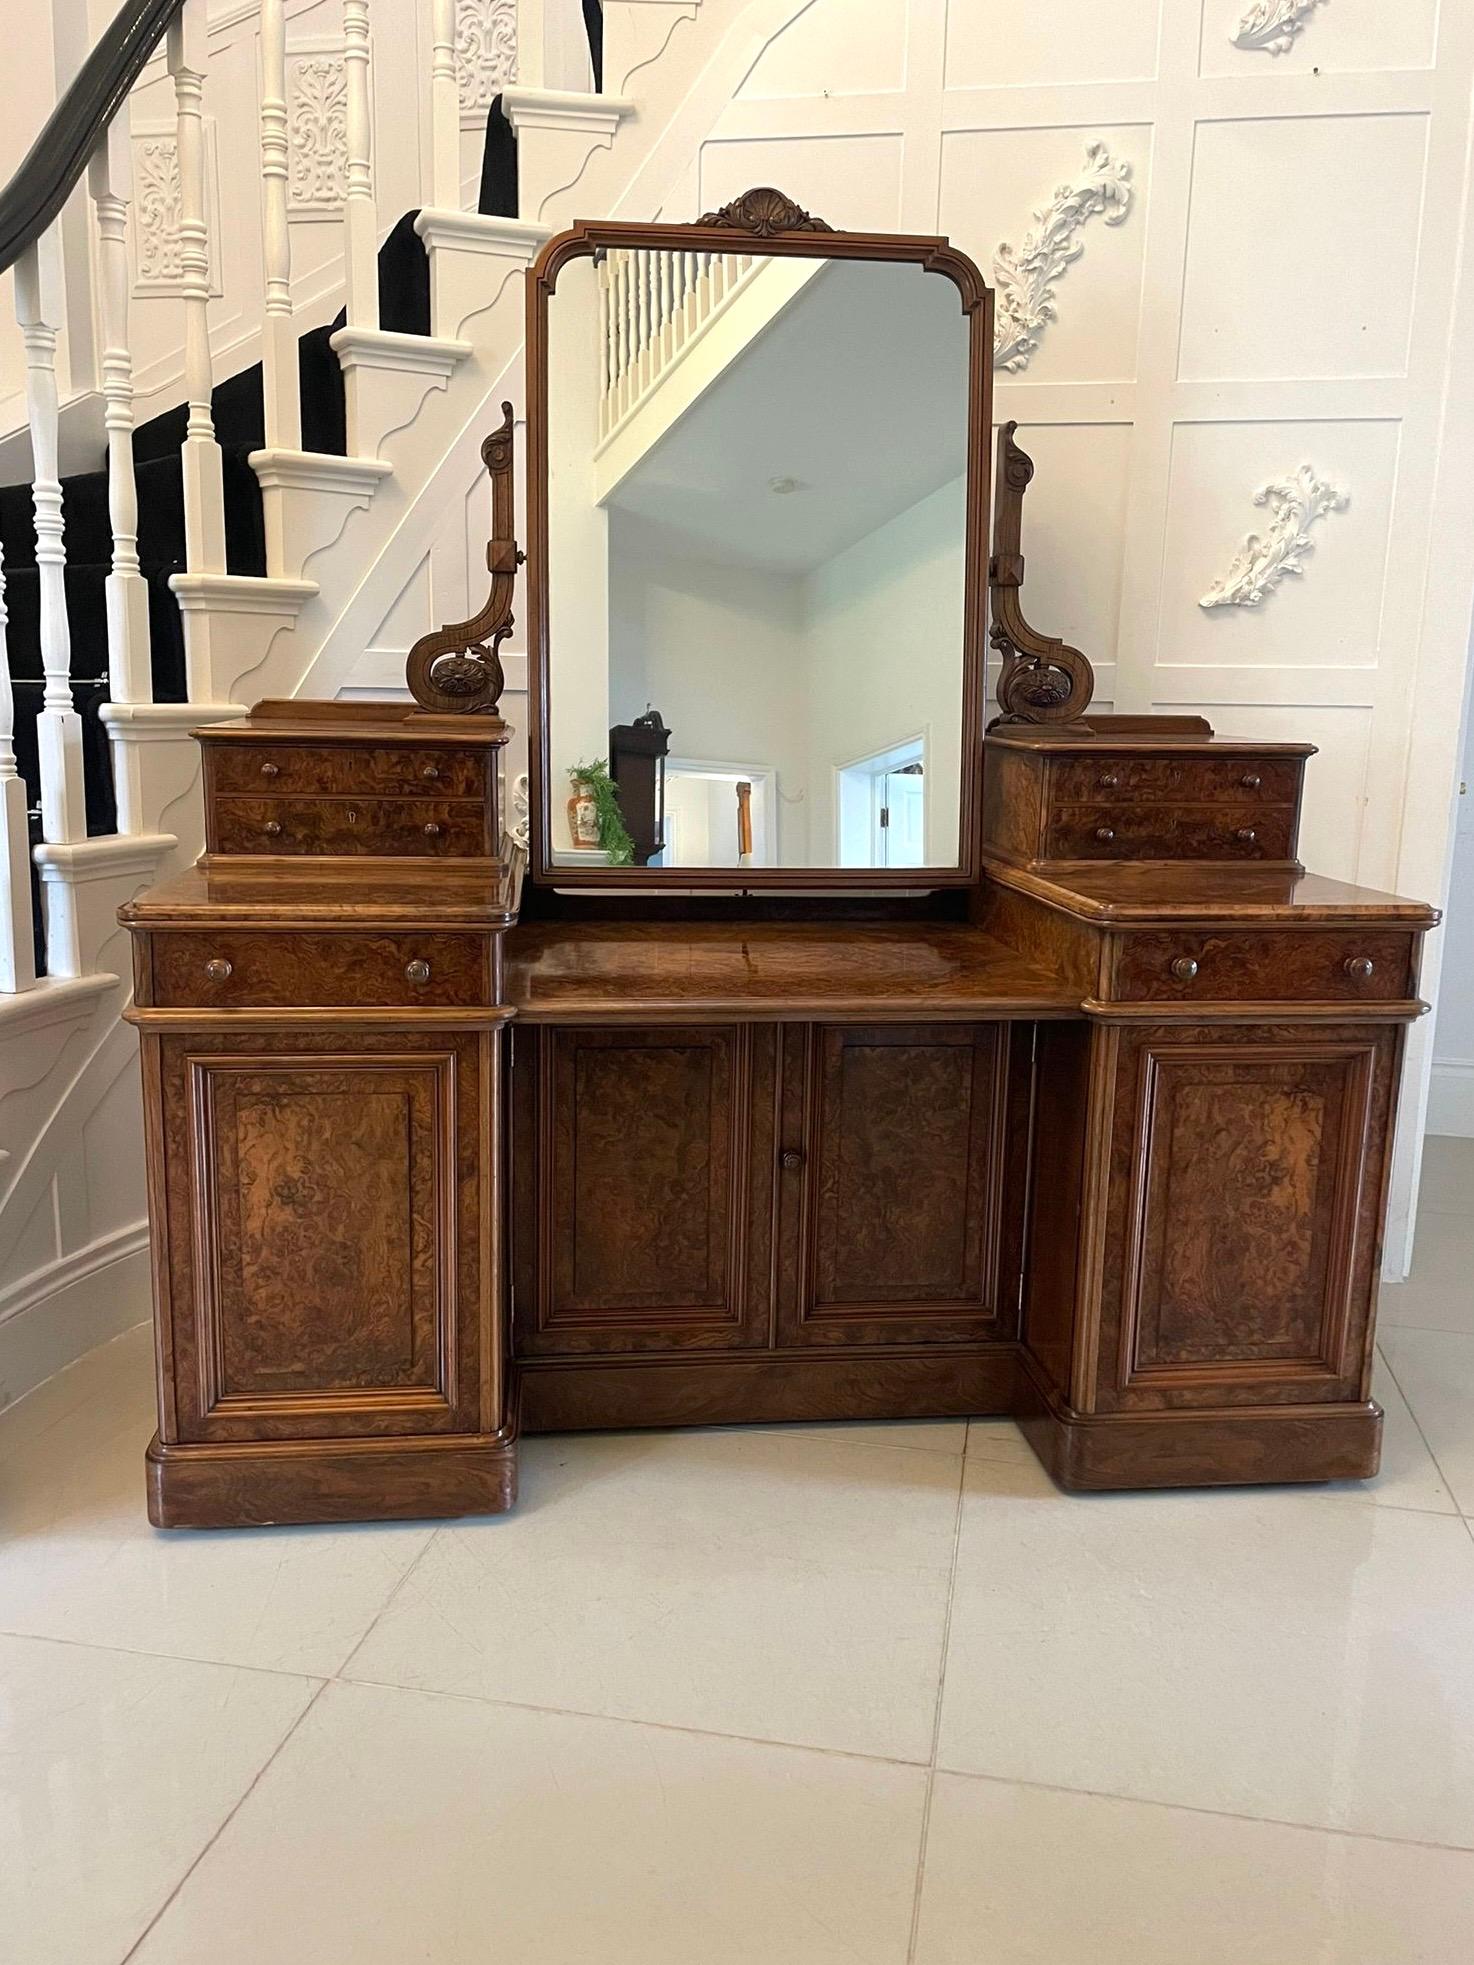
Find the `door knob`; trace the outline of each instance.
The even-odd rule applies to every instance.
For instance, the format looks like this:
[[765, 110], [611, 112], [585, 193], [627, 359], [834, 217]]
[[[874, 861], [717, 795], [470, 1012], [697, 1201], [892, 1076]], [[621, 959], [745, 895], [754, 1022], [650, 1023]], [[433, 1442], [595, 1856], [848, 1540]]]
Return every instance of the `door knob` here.
[[414, 958], [406, 966], [405, 973], [407, 980], [416, 985], [422, 985], [430, 979], [431, 971], [430, 964], [422, 958]]
[[208, 980], [214, 983], [222, 983], [230, 978], [233, 971], [233, 965], [229, 959], [216, 957], [208, 960], [205, 966], [205, 973]]
[[1108, 826], [1100, 826], [1095, 829], [1095, 838], [1103, 843], [1111, 843], [1115, 838], [1115, 830]]
[[1374, 972], [1375, 964], [1371, 958], [1364, 956], [1347, 958], [1343, 966], [1347, 975], [1356, 980], [1367, 980]]
[[1249, 827], [1236, 829], [1234, 837], [1237, 842], [1244, 845], [1251, 845], [1255, 843], [1257, 836], [1256, 829]]
[[1183, 956], [1173, 960], [1170, 966], [1170, 972], [1173, 978], [1183, 983], [1190, 982], [1196, 978], [1199, 972], [1199, 963], [1193, 957]]
[[804, 1154], [796, 1149], [791, 1148], [782, 1150], [780, 1154], [780, 1166], [786, 1171], [795, 1171], [803, 1165]]
[[1248, 772], [1242, 776], [1240, 782], [1242, 787], [1249, 790], [1257, 790], [1261, 787], [1262, 779], [1258, 773]]
[[260, 775], [269, 779], [278, 776], [280, 768], [278, 764], [272, 761], [265, 761], [260, 768]]
[[442, 830], [441, 824], [432, 820], [424, 824], [422, 830], [425, 835], [432, 838], [439, 836]]

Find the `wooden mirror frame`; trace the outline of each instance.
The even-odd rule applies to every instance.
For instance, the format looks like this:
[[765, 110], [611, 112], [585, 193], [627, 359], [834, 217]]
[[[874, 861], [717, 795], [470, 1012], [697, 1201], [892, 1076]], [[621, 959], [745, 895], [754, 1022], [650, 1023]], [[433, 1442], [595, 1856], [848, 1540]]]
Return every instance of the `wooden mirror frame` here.
[[[978, 878], [988, 590], [992, 403], [993, 295], [974, 262], [942, 237], [834, 230], [771, 188], [757, 188], [694, 224], [582, 221], [547, 241], [530, 270], [526, 285], [529, 673], [530, 873], [537, 884], [567, 888], [775, 890], [922, 889], [970, 885]], [[550, 750], [548, 503], [549, 304], [563, 266], [608, 248], [647, 248], [719, 253], [748, 248], [775, 256], [912, 263], [954, 281], [969, 326], [967, 484], [963, 613], [959, 857], [955, 865], [914, 869], [842, 868], [583, 867], [552, 861], [553, 815]], [[884, 466], [884, 423], [877, 419], [877, 466]]]

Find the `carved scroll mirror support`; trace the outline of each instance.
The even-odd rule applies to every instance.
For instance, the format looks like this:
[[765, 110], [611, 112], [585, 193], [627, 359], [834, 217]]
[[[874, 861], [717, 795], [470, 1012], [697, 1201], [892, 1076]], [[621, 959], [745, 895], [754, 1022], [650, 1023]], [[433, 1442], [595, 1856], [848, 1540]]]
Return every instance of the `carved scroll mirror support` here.
[[510, 402], [503, 402], [503, 422], [482, 444], [482, 458], [492, 485], [492, 528], [486, 556], [492, 584], [484, 608], [470, 620], [445, 626], [422, 637], [411, 650], [407, 662], [407, 685], [421, 709], [438, 714], [495, 714], [505, 682], [499, 649], [514, 625], [512, 602], [517, 568], [525, 557], [516, 544], [513, 481], [513, 409]]
[[990, 725], [1038, 724], [1074, 734], [1089, 734], [1081, 719], [1094, 693], [1094, 671], [1086, 655], [1057, 638], [1041, 634], [1026, 621], [1020, 599], [1026, 564], [1021, 549], [1023, 496], [1034, 474], [1034, 462], [1015, 440], [1016, 423], [1010, 421], [999, 428], [997, 447], [994, 548], [990, 563], [991, 620], [990, 643], [1004, 658], [996, 693], [1000, 714]]

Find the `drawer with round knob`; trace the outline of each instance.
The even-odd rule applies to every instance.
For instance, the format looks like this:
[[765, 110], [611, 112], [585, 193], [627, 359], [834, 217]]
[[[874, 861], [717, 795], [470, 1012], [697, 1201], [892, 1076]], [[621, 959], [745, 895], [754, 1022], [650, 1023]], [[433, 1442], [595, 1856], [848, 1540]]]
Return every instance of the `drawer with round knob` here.
[[1292, 807], [1157, 807], [1140, 805], [1111, 810], [1103, 807], [1061, 807], [1055, 811], [1048, 832], [1048, 857], [1055, 859], [1193, 859], [1231, 861], [1279, 861], [1292, 859], [1296, 810]]
[[1242, 756], [1162, 755], [1143, 757], [1105, 754], [1099, 757], [1070, 756], [1053, 760], [1049, 791], [1050, 800], [1058, 806], [1166, 802], [1194, 805], [1214, 804], [1267, 806], [1294, 803], [1299, 796], [1302, 762], [1299, 758]]
[[1115, 941], [1109, 996], [1116, 1001], [1198, 1001], [1399, 1002], [1411, 999], [1414, 985], [1414, 936], [1381, 928], [1279, 932], [1221, 931], [1216, 933], [1161, 931], [1120, 934]]
[[484, 796], [486, 790], [486, 757], [468, 750], [374, 746], [353, 747], [283, 743], [270, 745], [206, 740], [207, 786], [213, 796], [307, 795], [329, 796], [353, 794], [453, 798]]
[[208, 838], [211, 851], [230, 855], [422, 857], [448, 858], [489, 856], [492, 851], [488, 813], [479, 803], [407, 798], [271, 798], [217, 798], [209, 814]]
[[271, 932], [227, 929], [159, 932], [152, 935], [150, 979], [154, 1006], [168, 1008], [260, 1008], [377, 1006], [475, 1007], [492, 1001], [490, 942], [480, 936], [437, 933], [388, 934]]

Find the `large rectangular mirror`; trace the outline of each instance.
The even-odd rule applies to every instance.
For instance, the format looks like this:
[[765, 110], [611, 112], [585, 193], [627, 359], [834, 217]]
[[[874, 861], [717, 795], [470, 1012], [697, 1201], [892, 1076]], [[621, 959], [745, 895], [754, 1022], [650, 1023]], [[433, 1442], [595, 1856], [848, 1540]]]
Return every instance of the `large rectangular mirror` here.
[[768, 192], [691, 227], [581, 225], [545, 247], [529, 284], [531, 582], [534, 667], [534, 873], [559, 885], [934, 885], [971, 876], [978, 788], [989, 396], [987, 293], [971, 263], [939, 241], [831, 233]]

